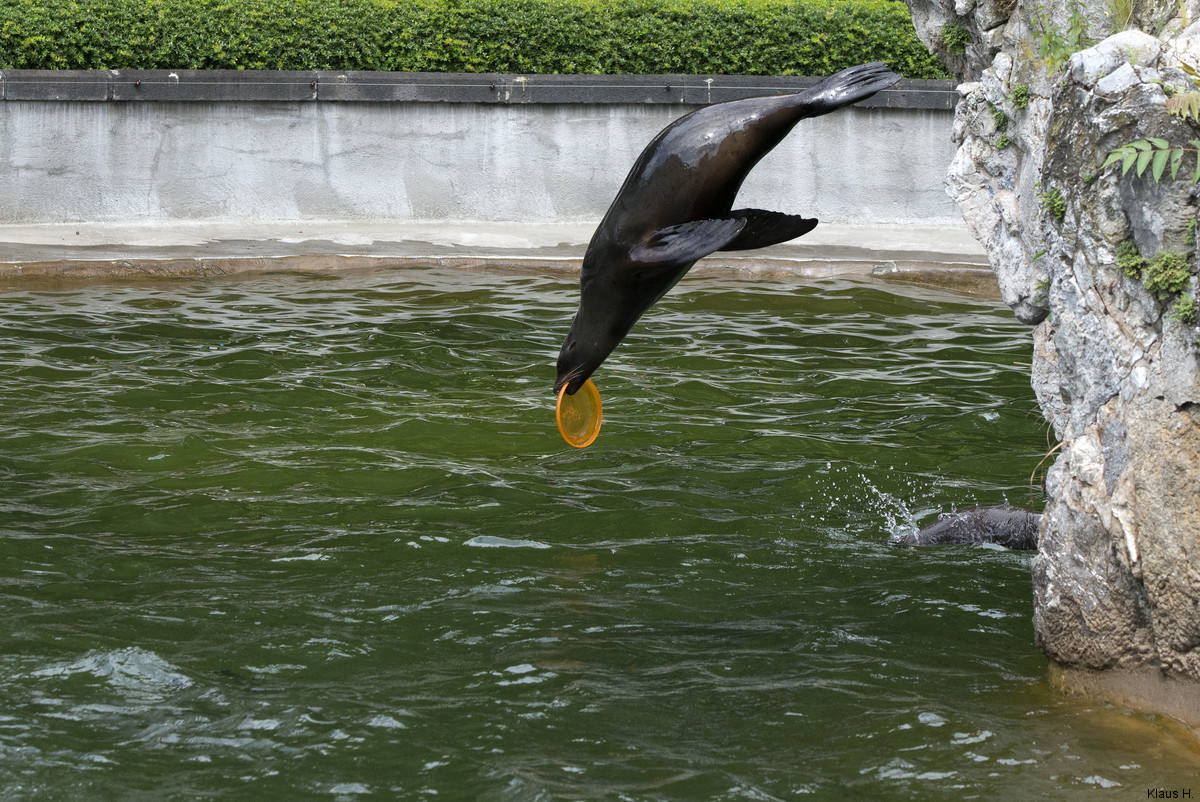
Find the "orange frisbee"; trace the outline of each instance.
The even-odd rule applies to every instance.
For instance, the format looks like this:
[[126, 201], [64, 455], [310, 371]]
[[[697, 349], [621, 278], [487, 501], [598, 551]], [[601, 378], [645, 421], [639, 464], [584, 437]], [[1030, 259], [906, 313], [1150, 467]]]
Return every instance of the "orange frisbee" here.
[[558, 428], [565, 441], [573, 447], [582, 448], [589, 446], [596, 438], [600, 429], [602, 418], [602, 404], [598, 389], [589, 378], [574, 395], [568, 395], [565, 386], [560, 390], [556, 405], [556, 416]]

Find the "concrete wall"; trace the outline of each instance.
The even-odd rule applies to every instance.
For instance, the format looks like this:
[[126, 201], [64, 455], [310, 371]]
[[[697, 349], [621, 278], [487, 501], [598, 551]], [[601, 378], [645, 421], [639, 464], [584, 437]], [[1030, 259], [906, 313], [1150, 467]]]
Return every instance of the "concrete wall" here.
[[[221, 221], [260, 222], [315, 219], [406, 220], [584, 221], [600, 218], [641, 148], [662, 126], [703, 102], [797, 90], [812, 80], [638, 76], [425, 76], [404, 74], [88, 72], [82, 73], [16, 71], [0, 74], [0, 223]], [[955, 92], [943, 82], [911, 81], [862, 105], [803, 123], [753, 171], [738, 203], [819, 217], [826, 222], [958, 224], [962, 219], [942, 187], [954, 147], [950, 137]]]

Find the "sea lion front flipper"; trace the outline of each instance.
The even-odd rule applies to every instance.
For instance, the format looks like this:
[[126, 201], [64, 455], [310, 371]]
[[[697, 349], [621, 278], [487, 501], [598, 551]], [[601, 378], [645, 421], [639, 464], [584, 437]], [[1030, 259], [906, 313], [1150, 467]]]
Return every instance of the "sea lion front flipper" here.
[[746, 224], [739, 234], [719, 250], [726, 251], [737, 251], [761, 248], [795, 239], [813, 230], [819, 224], [817, 219], [758, 209], [739, 209], [731, 212], [730, 216], [734, 218], [745, 218]]
[[722, 249], [736, 238], [746, 225], [746, 219], [742, 217], [728, 217], [730, 218], [697, 220], [667, 227], [654, 232], [630, 249], [630, 255], [633, 261], [644, 264], [658, 264], [665, 263], [678, 264], [689, 263]]

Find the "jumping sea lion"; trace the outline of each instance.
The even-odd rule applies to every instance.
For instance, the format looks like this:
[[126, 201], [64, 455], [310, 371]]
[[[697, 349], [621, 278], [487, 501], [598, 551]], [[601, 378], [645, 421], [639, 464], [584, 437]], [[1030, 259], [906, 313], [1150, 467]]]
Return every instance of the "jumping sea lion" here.
[[978, 506], [941, 515], [937, 521], [896, 541], [896, 545], [923, 546], [985, 542], [997, 544], [1011, 549], [1036, 550], [1038, 543], [1038, 532], [1041, 514], [1005, 505], [995, 506]]
[[663, 296], [702, 257], [718, 251], [750, 250], [788, 241], [813, 230], [818, 220], [758, 209], [731, 209], [738, 191], [749, 171], [803, 119], [826, 114], [892, 86], [901, 78], [880, 62], [845, 69], [807, 90], [795, 94], [750, 98], [711, 105], [683, 116], [661, 131], [641, 153], [591, 240], [582, 263], [580, 306], [558, 357], [555, 394], [565, 385], [572, 396], [618, 345], [645, 310]]

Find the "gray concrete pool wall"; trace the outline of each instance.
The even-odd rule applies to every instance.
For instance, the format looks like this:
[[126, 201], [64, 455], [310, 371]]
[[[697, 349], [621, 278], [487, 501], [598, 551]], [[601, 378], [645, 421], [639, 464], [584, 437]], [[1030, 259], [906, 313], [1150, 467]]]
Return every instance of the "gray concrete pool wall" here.
[[[599, 219], [644, 144], [669, 121], [706, 102], [790, 91], [812, 84], [812, 79], [674, 76], [536, 76], [349, 73], [132, 71], [121, 72], [9, 71], [0, 76], [0, 224], [119, 222], [330, 220], [574, 222]], [[950, 137], [954, 91], [946, 82], [908, 81], [860, 106], [803, 123], [750, 174], [739, 203], [813, 215], [829, 223], [959, 224], [961, 217], [943, 190], [943, 177], [954, 150]]]
[[[382, 73], [168, 71], [0, 71], [0, 278], [172, 275], [441, 264], [467, 268], [577, 270], [588, 240], [640, 149], [669, 121], [706, 103], [803, 89], [818, 79], [726, 76], [542, 76]], [[801, 239], [748, 254], [706, 258], [695, 272], [736, 270], [740, 275], [915, 275], [957, 276], [991, 287], [985, 256], [943, 190], [943, 176], [953, 154], [950, 132], [957, 93], [949, 81], [907, 81], [850, 109], [803, 123], [753, 171], [739, 203], [819, 217], [822, 225]]]

